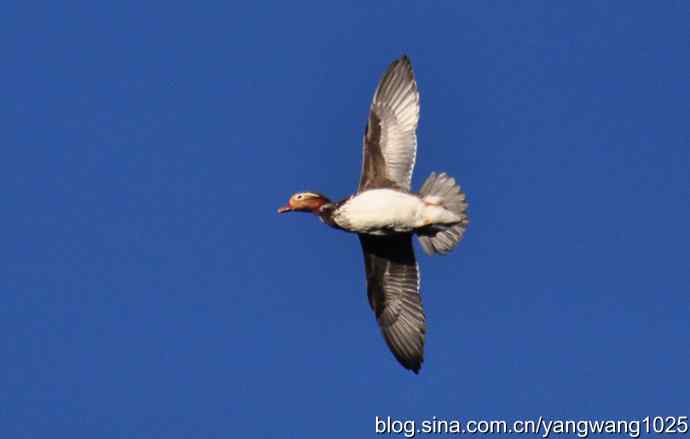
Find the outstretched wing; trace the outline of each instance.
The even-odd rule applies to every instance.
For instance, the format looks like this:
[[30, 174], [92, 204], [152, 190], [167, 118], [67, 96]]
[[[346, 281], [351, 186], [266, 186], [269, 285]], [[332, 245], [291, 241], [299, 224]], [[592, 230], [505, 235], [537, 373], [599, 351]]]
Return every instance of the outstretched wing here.
[[419, 275], [412, 244], [412, 236], [408, 234], [388, 236], [380, 236], [359, 234], [363, 250], [367, 282], [368, 298], [386, 342], [397, 360], [406, 368], [418, 373], [423, 361], [423, 352], [425, 337], [425, 318], [419, 292]]
[[403, 56], [390, 65], [376, 89], [370, 109], [368, 122], [364, 137], [362, 171], [358, 191], [380, 187], [398, 187], [409, 190], [416, 157], [417, 142], [416, 133], [419, 117], [419, 94], [410, 61], [407, 56]]

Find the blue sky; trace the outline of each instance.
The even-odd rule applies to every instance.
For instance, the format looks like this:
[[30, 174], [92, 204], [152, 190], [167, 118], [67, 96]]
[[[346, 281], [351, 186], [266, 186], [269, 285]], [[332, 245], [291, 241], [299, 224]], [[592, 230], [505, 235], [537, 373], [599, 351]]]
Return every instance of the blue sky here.
[[[631, 418], [690, 414], [690, 128], [689, 6], [684, 2], [474, 2], [244, 2], [215, 2], [196, 6], [174, 2], [78, 2], [37, 7], [16, 2], [3, 11], [2, 132], [0, 246], [0, 437], [9, 438], [367, 437], [373, 434], [375, 415], [408, 418], [510, 419], [542, 416], [556, 418]], [[428, 326], [425, 364], [419, 377], [403, 370], [388, 352], [366, 301], [362, 255], [356, 237], [327, 228], [307, 215], [278, 216], [275, 211], [295, 190], [318, 190], [337, 199], [354, 192], [359, 178], [361, 138], [373, 89], [387, 65], [404, 52], [412, 58], [422, 96], [418, 159], [412, 186], [418, 188], [431, 171], [446, 171], [457, 178], [470, 198], [471, 227], [457, 250], [447, 257], [426, 257], [417, 246]]]

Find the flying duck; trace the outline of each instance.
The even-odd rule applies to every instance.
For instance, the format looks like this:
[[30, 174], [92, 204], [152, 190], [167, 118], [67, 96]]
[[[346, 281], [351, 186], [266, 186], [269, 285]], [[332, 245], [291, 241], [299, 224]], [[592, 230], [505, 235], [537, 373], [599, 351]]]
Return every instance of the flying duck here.
[[402, 366], [418, 374], [422, 364], [425, 335], [425, 317], [421, 301], [419, 271], [412, 244], [412, 234], [417, 236], [424, 251], [429, 255], [449, 253], [458, 243], [468, 224], [466, 197], [453, 178], [444, 173], [430, 175], [418, 192], [412, 192], [410, 187], [417, 147], [416, 129], [418, 124], [420, 107], [419, 93], [409, 57], [403, 56], [391, 64], [375, 90], [363, 141], [363, 161], [360, 180], [356, 193], [339, 202], [332, 202], [325, 196], [317, 192], [299, 192], [292, 195], [286, 206], [279, 208], [278, 212], [309, 212], [316, 215], [328, 226], [358, 235], [363, 249], [368, 299], [388, 347]]

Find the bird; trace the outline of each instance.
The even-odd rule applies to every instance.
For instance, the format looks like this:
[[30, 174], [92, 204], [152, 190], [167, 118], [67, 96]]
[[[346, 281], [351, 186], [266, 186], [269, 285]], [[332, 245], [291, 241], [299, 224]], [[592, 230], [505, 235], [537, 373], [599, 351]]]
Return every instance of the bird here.
[[465, 233], [469, 222], [466, 196], [454, 179], [445, 173], [432, 172], [417, 193], [411, 190], [411, 180], [417, 152], [417, 129], [420, 111], [420, 96], [411, 62], [406, 54], [391, 63], [385, 72], [374, 93], [363, 138], [362, 168], [358, 187], [355, 193], [336, 203], [319, 192], [308, 191], [293, 193], [285, 206], [279, 208], [277, 213], [306, 212], [318, 216], [323, 223], [336, 229], [357, 234], [363, 251], [368, 301], [374, 313], [384, 339], [393, 355], [404, 368], [418, 374], [424, 360], [424, 348], [426, 333], [426, 321], [420, 293], [420, 274], [414, 251], [412, 236], [417, 236], [423, 250], [429, 255], [445, 255], [455, 248]]

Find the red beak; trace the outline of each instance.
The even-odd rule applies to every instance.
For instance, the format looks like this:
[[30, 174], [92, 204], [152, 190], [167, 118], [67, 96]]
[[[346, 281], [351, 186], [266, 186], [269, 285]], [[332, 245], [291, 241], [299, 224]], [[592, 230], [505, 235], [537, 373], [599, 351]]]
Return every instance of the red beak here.
[[276, 211], [280, 214], [292, 211], [292, 208], [288, 205], [281, 207]]

